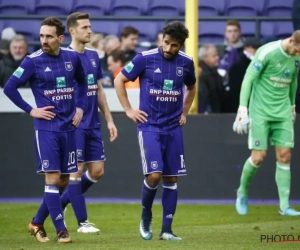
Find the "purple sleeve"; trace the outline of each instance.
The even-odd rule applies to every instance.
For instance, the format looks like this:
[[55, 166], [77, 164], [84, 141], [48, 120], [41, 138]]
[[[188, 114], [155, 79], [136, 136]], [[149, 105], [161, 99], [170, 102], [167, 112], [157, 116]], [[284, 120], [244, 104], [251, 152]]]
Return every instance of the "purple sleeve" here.
[[99, 62], [97, 64], [98, 68], [97, 66], [97, 80], [99, 80], [103, 78], [103, 76], [101, 64], [100, 58], [98, 57], [98, 53], [97, 56], [97, 61], [95, 62]]
[[87, 84], [85, 72], [83, 67], [82, 62], [80, 58], [76, 52], [76, 58], [77, 56], [76, 63], [75, 75], [75, 79], [77, 82], [77, 92], [78, 90], [76, 104], [77, 107], [83, 109], [81, 110], [85, 110], [86, 104], [87, 88]]
[[194, 66], [194, 62], [192, 61], [191, 61], [189, 66], [188, 69], [187, 74], [185, 78], [185, 85], [190, 86], [195, 85], [196, 81], [195, 70]]
[[122, 70], [123, 75], [127, 77], [130, 81], [135, 81], [141, 74], [145, 69], [146, 63], [145, 57], [140, 53], [139, 52], [132, 60], [132, 61], [127, 64]]
[[5, 85], [4, 90], [5, 95], [17, 106], [29, 114], [33, 108], [25, 101], [24, 101], [22, 97], [17, 89], [21, 86], [26, 84], [27, 81], [31, 78], [34, 73], [35, 66], [34, 65], [33, 61], [29, 57], [25, 57], [25, 58], [21, 64], [10, 77]]

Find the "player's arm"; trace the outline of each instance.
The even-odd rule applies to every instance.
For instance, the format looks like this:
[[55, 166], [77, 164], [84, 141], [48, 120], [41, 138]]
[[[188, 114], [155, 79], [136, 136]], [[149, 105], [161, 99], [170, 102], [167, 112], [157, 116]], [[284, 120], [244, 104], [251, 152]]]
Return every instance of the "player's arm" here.
[[195, 86], [196, 81], [195, 70], [193, 61], [191, 61], [185, 80], [186, 89], [183, 102], [183, 111], [181, 116], [180, 123], [181, 126], [185, 124], [186, 122], [186, 117], [193, 102], [195, 96], [196, 90], [196, 84]]
[[33, 108], [23, 99], [18, 90], [19, 87], [24, 86], [29, 79], [33, 76], [35, 67], [33, 61], [29, 57], [25, 57], [25, 58], [18, 68], [15, 71], [8, 80], [4, 87], [4, 92], [7, 97], [17, 106], [33, 117], [45, 119], [50, 121], [56, 114], [47, 110], [55, 108], [52, 106], [48, 106], [41, 108]]
[[244, 107], [248, 107], [250, 97], [252, 89], [253, 83], [254, 82], [259, 78], [267, 63], [267, 58], [262, 53], [258, 52], [257, 53], [254, 59], [253, 59], [248, 67], [242, 83], [240, 95], [240, 106]]
[[75, 80], [77, 81], [78, 85], [77, 91], [78, 91], [77, 95], [76, 106], [84, 111], [86, 107], [87, 96], [87, 92], [88, 88], [87, 83], [85, 72], [80, 58], [76, 52], [77, 60], [75, 71]]
[[291, 110], [291, 114], [293, 122], [295, 122], [296, 118], [296, 104], [295, 106], [296, 100], [296, 96], [298, 85], [298, 71], [299, 73], [298, 67], [295, 72], [295, 74], [291, 83], [290, 88], [290, 94]]
[[146, 117], [148, 116], [145, 112], [138, 109], [133, 109], [130, 104], [125, 86], [125, 83], [129, 81], [135, 81], [139, 75], [143, 74], [142, 73], [145, 69], [146, 64], [145, 62], [145, 58], [143, 58], [142, 54], [138, 54], [131, 62], [127, 64], [117, 76], [114, 81], [114, 84], [117, 95], [120, 102], [127, 116], [130, 118], [135, 122], [143, 122], [141, 123], [147, 122], [147, 121]]
[[101, 112], [104, 116], [107, 122], [107, 126], [110, 133], [110, 140], [111, 142], [115, 140], [117, 137], [117, 129], [114, 123], [113, 118], [108, 105], [106, 95], [102, 85], [101, 80], [103, 78], [101, 64], [100, 59], [98, 62], [98, 67], [97, 74], [98, 72], [97, 79], [98, 91], [97, 96], [98, 106]]
[[88, 89], [87, 85], [85, 72], [80, 58], [76, 52], [76, 57], [77, 57], [76, 61], [75, 74], [75, 79], [77, 82], [77, 90], [78, 92], [76, 96], [77, 97], [76, 102], [76, 112], [72, 120], [72, 124], [77, 127], [81, 121], [82, 117], [83, 117], [83, 113], [86, 107], [87, 93], [87, 89]]
[[233, 126], [233, 130], [239, 134], [247, 133], [249, 124], [248, 109], [249, 101], [253, 85], [254, 82], [258, 80], [268, 62], [268, 57], [267, 53], [263, 50], [259, 49], [256, 53], [255, 57], [251, 62], [248, 67], [242, 83], [240, 95], [240, 100], [236, 118]]

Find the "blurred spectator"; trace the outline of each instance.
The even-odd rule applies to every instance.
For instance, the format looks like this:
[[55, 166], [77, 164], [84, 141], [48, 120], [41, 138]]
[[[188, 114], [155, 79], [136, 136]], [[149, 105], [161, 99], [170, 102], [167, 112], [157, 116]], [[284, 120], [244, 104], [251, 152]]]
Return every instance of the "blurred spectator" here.
[[112, 73], [108, 70], [108, 66], [107, 61], [108, 57], [113, 51], [118, 50], [119, 50], [121, 45], [120, 41], [118, 37], [114, 35], [109, 35], [105, 37], [104, 36], [103, 45], [104, 50], [105, 54], [104, 57], [100, 59], [103, 73], [103, 79], [101, 79], [101, 80], [103, 87], [114, 87], [113, 84], [113, 77]]
[[101, 60], [101, 64], [103, 71], [107, 71], [108, 70], [107, 61], [108, 55], [109, 55], [114, 51], [120, 49], [121, 44], [119, 39], [117, 36], [113, 35], [109, 35], [104, 38], [103, 45], [105, 54], [104, 56]]
[[5, 39], [1, 39], [3, 40], [0, 40], [0, 60], [4, 57], [2, 56], [8, 55], [9, 51], [9, 47], [10, 41]]
[[163, 36], [163, 32], [161, 31], [159, 31], [156, 36], [155, 45], [152, 46], [148, 49], [153, 49], [161, 46], [162, 44]]
[[0, 62], [0, 86], [3, 88], [5, 84], [9, 78], [19, 66], [21, 63], [24, 57], [27, 55], [28, 51], [28, 46], [27, 41], [25, 37], [21, 35], [17, 35], [11, 40], [9, 50], [9, 54], [3, 57], [3, 58]]
[[98, 54], [100, 59], [104, 58], [105, 57], [104, 44], [104, 35], [99, 33], [92, 33], [91, 38], [90, 44], [89, 42], [86, 46], [96, 50]]
[[7, 28], [6, 28], [2, 30], [1, 39], [9, 40], [9, 41], [14, 37], [16, 36], [16, 33], [14, 29], [10, 27], [9, 27]]
[[241, 87], [242, 82], [247, 69], [251, 61], [254, 57], [257, 50], [260, 46], [260, 42], [258, 38], [252, 37], [254, 38], [247, 38], [245, 42], [244, 43], [244, 48], [242, 56], [241, 56], [239, 61], [233, 64], [229, 71], [229, 83], [230, 89], [229, 93], [230, 107], [230, 112], [235, 113], [237, 112], [239, 104], [239, 99]]
[[293, 0], [292, 15], [292, 19], [294, 30], [300, 30], [300, 17], [299, 12], [300, 14], [300, 0]]
[[219, 74], [223, 77], [227, 77], [227, 75], [228, 71], [233, 64], [239, 60], [239, 56], [243, 54], [243, 50], [244, 42], [241, 36], [241, 28], [240, 23], [236, 20], [228, 20], [225, 29], [225, 38], [224, 45], [226, 46], [224, 54], [221, 58], [218, 69]]
[[201, 69], [201, 73], [199, 81], [199, 113], [205, 113], [203, 114], [214, 113], [223, 113], [228, 111], [228, 103], [227, 94], [224, 87], [222, 77], [218, 73], [217, 69], [219, 62], [219, 57], [216, 46], [212, 44], [205, 44], [198, 50], [199, 64]]
[[139, 34], [138, 30], [133, 27], [129, 26], [127, 26], [123, 28], [121, 32], [121, 50], [123, 50], [124, 51], [126, 63], [132, 60], [136, 54], [137, 54], [135, 50], [137, 46], [138, 42], [138, 38]]
[[[126, 62], [124, 52], [119, 50], [115, 50], [117, 51], [113, 51], [108, 57], [108, 70], [112, 73], [113, 77], [114, 80], [115, 78], [122, 69], [124, 66]], [[130, 81], [125, 84], [126, 89], [127, 88], [139, 88], [139, 79], [137, 79], [133, 82]]]
[[159, 47], [162, 45], [163, 37], [163, 33], [164, 32], [160, 31], [157, 33], [156, 40], [156, 46]]
[[114, 80], [115, 78], [124, 66], [126, 61], [125, 62], [125, 57], [124, 52], [120, 50], [115, 50], [117, 51], [113, 51], [108, 57], [107, 60], [108, 66], [108, 70], [112, 73], [113, 77]]

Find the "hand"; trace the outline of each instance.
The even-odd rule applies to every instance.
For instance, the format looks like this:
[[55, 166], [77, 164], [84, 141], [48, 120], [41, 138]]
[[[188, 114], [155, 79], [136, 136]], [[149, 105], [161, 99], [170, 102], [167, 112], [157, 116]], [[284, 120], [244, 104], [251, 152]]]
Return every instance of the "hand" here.
[[249, 125], [250, 121], [248, 115], [248, 111], [247, 107], [240, 106], [237, 114], [236, 119], [233, 125], [233, 131], [238, 133], [239, 134], [246, 134], [248, 133]]
[[184, 126], [186, 123], [186, 115], [184, 115], [182, 114], [180, 118], [179, 124], [181, 125], [179, 126]]
[[292, 106], [291, 107], [291, 117], [294, 124], [296, 120], [296, 106], [294, 105]]
[[138, 109], [133, 109], [131, 108], [125, 111], [127, 116], [131, 119], [136, 123], [140, 122], [142, 123], [147, 122], [147, 121], [146, 117], [148, 116], [145, 112]]
[[39, 108], [33, 108], [30, 113], [31, 116], [35, 118], [39, 118], [47, 120], [50, 120], [54, 118], [56, 114], [50, 111], [47, 110], [52, 109], [56, 108], [53, 106], [45, 106], [47, 107]]
[[72, 124], [77, 127], [78, 127], [78, 126], [80, 123], [82, 119], [83, 115], [83, 110], [80, 108], [76, 108], [76, 112], [72, 120], [73, 122]]
[[118, 134], [117, 129], [114, 123], [115, 122], [108, 122], [107, 125], [110, 135], [110, 142], [112, 142], [117, 138]]

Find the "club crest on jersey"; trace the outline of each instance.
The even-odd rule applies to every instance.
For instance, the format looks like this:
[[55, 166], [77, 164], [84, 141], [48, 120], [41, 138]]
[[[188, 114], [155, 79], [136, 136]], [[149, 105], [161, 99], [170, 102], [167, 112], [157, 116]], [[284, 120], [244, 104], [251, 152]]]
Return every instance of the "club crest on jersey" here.
[[49, 160], [43, 160], [42, 165], [43, 168], [48, 168], [49, 166]]
[[156, 169], [158, 166], [158, 165], [157, 161], [152, 161], [151, 163], [151, 167], [152, 169]]
[[299, 65], [299, 60], [295, 60], [295, 67], [297, 67], [298, 69]]
[[180, 77], [183, 75], [183, 67], [177, 67], [176, 70], [176, 75]]
[[71, 71], [73, 68], [72, 63], [70, 62], [65, 62], [65, 67], [67, 71]]
[[77, 150], [77, 157], [82, 157], [82, 150]]
[[90, 59], [91, 63], [93, 67], [97, 67], [97, 65], [94, 59]]

